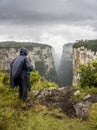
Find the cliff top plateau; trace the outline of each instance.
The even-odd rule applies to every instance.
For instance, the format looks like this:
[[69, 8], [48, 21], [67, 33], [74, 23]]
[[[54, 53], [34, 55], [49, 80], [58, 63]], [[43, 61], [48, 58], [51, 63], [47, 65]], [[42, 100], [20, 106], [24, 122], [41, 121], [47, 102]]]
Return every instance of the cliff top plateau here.
[[83, 46], [89, 50], [96, 51], [97, 51], [97, 39], [93, 40], [81, 40], [76, 42], [73, 46], [73, 48], [78, 48], [82, 46]]

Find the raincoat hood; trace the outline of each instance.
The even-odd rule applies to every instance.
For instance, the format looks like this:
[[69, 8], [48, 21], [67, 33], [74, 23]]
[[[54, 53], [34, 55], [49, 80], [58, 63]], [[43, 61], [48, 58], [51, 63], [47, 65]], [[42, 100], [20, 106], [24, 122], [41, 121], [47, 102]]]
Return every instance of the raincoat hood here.
[[22, 47], [20, 50], [20, 55], [26, 55], [24, 56], [28, 55], [28, 52], [26, 48]]

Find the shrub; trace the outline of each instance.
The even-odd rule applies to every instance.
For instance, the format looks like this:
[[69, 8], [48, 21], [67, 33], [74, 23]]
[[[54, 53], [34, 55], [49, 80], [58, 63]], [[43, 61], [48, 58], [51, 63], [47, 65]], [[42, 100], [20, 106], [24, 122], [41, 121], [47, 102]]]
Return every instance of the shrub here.
[[[34, 72], [31, 72], [30, 75], [30, 80], [32, 87], [33, 85], [33, 90], [40, 90], [45, 88], [54, 87], [58, 87], [58, 85], [57, 84], [53, 82], [49, 82], [45, 79], [42, 78], [38, 71]], [[9, 85], [10, 83], [10, 78], [9, 73], [0, 73], [0, 83], [4, 85]]]
[[4, 73], [0, 72], [0, 84], [9, 85], [10, 83], [10, 78], [9, 73]]
[[42, 78], [41, 77], [38, 71], [34, 72], [31, 72], [30, 75], [30, 81], [32, 85], [33, 83], [38, 81]]
[[58, 85], [57, 84], [53, 82], [49, 82], [45, 79], [43, 80], [39, 80], [33, 84], [32, 89], [35, 90], [41, 90], [47, 88], [54, 87], [58, 87]]
[[83, 86], [83, 88], [88, 86], [89, 87], [93, 86], [96, 87], [97, 87], [97, 58], [96, 60], [92, 62], [85, 65], [86, 64], [80, 64], [78, 68], [78, 73], [80, 78], [79, 79], [79, 83], [82, 88]]

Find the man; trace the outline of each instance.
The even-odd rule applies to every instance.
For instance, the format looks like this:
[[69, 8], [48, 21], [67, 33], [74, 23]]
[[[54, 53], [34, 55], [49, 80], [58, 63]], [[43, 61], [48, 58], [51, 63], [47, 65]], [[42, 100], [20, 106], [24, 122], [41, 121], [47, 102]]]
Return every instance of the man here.
[[10, 84], [11, 88], [14, 88], [15, 86], [19, 86], [19, 99], [20, 97], [23, 101], [27, 101], [28, 97], [27, 91], [29, 90], [29, 92], [31, 87], [30, 82], [30, 71], [34, 70], [33, 69], [33, 67], [30, 63], [27, 57], [28, 53], [27, 48], [26, 50], [23, 46], [20, 50], [20, 55], [15, 58], [10, 65], [11, 70], [10, 71]]

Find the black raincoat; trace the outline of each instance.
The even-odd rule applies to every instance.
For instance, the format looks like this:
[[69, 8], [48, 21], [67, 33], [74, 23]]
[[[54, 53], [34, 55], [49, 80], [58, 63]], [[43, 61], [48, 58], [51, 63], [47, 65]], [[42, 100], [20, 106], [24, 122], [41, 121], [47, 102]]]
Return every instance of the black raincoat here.
[[27, 56], [28, 52], [27, 51], [25, 48], [21, 48], [20, 51], [20, 55], [15, 58], [10, 65], [10, 87], [13, 88], [16, 86], [19, 86], [19, 97], [25, 99], [27, 98], [27, 89], [31, 90], [30, 89], [30, 85], [31, 87], [30, 82], [30, 71], [34, 70], [33, 69], [33, 67], [26, 56]]

